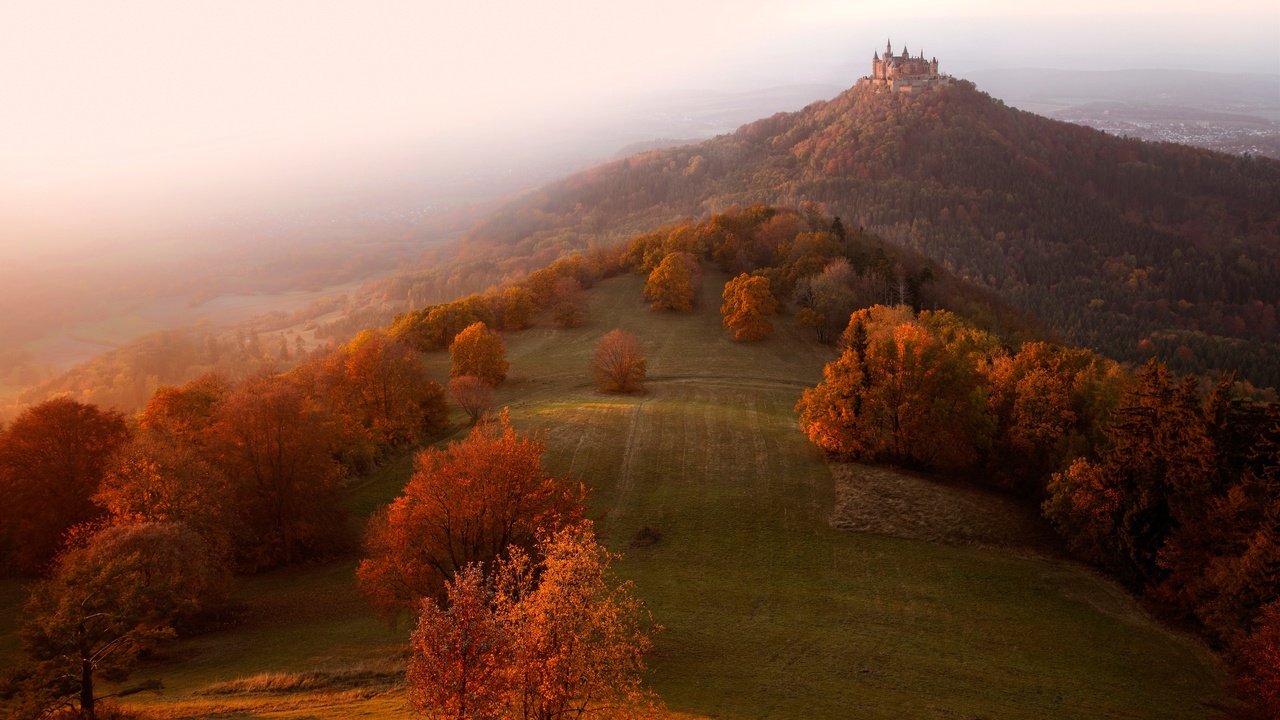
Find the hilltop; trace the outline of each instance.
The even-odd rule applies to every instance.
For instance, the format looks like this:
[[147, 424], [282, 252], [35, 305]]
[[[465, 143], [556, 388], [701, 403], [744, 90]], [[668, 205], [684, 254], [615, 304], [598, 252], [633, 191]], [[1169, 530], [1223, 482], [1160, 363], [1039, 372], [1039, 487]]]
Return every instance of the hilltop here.
[[1259, 385], [1280, 385], [1278, 304], [1280, 300], [1280, 162], [1126, 139], [1007, 107], [963, 80], [917, 95], [877, 92], [865, 83], [795, 113], [781, 113], [705, 142], [639, 154], [552, 183], [500, 209], [470, 233], [454, 259], [468, 273], [620, 238], [676, 218], [761, 202], [788, 205], [814, 203], [897, 244], [919, 252], [1039, 318], [1063, 338], [1125, 360], [1156, 355], [1180, 370], [1235, 369]]

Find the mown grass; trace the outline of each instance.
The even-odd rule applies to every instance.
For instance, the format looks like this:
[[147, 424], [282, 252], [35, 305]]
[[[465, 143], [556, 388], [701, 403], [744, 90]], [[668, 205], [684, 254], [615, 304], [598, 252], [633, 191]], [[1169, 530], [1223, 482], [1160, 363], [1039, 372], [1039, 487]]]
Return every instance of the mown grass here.
[[[718, 292], [723, 278], [709, 277], [699, 312], [683, 316], [650, 313], [639, 301], [640, 280], [630, 277], [610, 280], [591, 293], [592, 322], [570, 332], [540, 326], [507, 338], [512, 377], [498, 393], [518, 426], [545, 434], [550, 468], [588, 483], [610, 545], [625, 554], [617, 572], [632, 580], [663, 630], [653, 653], [651, 682], [675, 715], [729, 718], [1207, 718], [1224, 702], [1222, 671], [1207, 650], [1153, 622], [1120, 588], [1076, 563], [1015, 550], [960, 546], [833, 529], [833, 478], [823, 458], [798, 431], [792, 407], [803, 386], [815, 382], [830, 351], [787, 329], [762, 344], [736, 345], [719, 329]], [[254, 676], [278, 672], [285, 688], [299, 673], [334, 672], [357, 665], [397, 662], [408, 629], [387, 627], [373, 618], [353, 586], [354, 559], [246, 579], [237, 594], [249, 610], [243, 625], [184, 641], [173, 650], [174, 659], [147, 670], [166, 681], [165, 695], [138, 698], [135, 704], [168, 717], [408, 717], [403, 689], [380, 684], [357, 690], [343, 685], [208, 696], [209, 687], [255, 686]], [[647, 345], [650, 377], [646, 394], [627, 397], [598, 394], [586, 370], [597, 339], [615, 325], [636, 332]], [[395, 495], [411, 468], [406, 458], [353, 490], [352, 510], [362, 516]], [[660, 543], [629, 549], [631, 536], [644, 525], [661, 531]], [[429, 359], [434, 374], [448, 372], [444, 354]]]

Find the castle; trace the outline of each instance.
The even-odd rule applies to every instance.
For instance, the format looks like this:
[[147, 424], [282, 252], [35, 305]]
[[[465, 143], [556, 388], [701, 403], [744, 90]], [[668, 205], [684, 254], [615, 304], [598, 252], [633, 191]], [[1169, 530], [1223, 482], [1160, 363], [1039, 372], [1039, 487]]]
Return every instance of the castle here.
[[944, 82], [945, 78], [938, 73], [938, 61], [936, 57], [931, 60], [926, 60], [922, 51], [918, 57], [911, 57], [906, 47], [898, 57], [893, 54], [891, 44], [887, 42], [883, 60], [878, 52], [873, 55], [871, 75], [868, 79], [875, 88], [886, 88], [891, 91], [909, 93], [916, 92]]

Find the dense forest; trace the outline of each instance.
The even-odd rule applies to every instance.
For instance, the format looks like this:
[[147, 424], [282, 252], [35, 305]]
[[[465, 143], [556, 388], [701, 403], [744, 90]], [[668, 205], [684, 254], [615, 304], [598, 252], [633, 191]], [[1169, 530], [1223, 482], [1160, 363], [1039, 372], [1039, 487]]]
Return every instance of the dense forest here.
[[918, 251], [959, 276], [995, 292], [1066, 339], [1126, 361], [1157, 357], [1179, 371], [1233, 370], [1259, 386], [1280, 385], [1280, 304], [1280, 163], [1175, 145], [1130, 140], [1009, 108], [963, 81], [919, 96], [880, 94], [861, 86], [795, 113], [780, 114], [703, 143], [641, 154], [570, 177], [512, 203], [478, 226], [450, 256], [449, 270], [423, 276], [457, 286], [470, 278], [495, 278], [525, 262], [546, 262], [569, 247], [582, 249], [612, 242], [679, 217], [761, 202], [790, 205], [810, 203], [901, 246]]

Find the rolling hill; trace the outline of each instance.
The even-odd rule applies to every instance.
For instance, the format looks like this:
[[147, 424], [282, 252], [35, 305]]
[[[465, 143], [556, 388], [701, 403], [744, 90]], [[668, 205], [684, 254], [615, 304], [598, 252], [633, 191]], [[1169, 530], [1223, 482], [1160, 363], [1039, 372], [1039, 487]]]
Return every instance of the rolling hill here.
[[[569, 331], [542, 325], [508, 337], [509, 378], [498, 393], [519, 428], [544, 432], [550, 469], [587, 483], [611, 547], [625, 554], [619, 573], [633, 580], [660, 625], [650, 679], [674, 717], [762, 718], [903, 717], [1209, 718], [1227, 702], [1219, 663], [1201, 644], [1162, 627], [1116, 584], [1055, 552], [1032, 517], [1021, 517], [1007, 501], [883, 469], [849, 480], [850, 465], [840, 468], [841, 481], [895, 488], [892, 499], [861, 509], [879, 518], [880, 527], [859, 529], [846, 487], [838, 497], [832, 469], [798, 429], [792, 408], [802, 389], [816, 381], [832, 352], [788, 321], [765, 343], [735, 344], [721, 328], [717, 297], [725, 276], [708, 275], [698, 311], [685, 315], [650, 312], [640, 300], [642, 279], [631, 275], [607, 280], [588, 293], [592, 323]], [[410, 718], [399, 674], [407, 629], [382, 626], [355, 590], [353, 558], [248, 577], [237, 592], [245, 611], [240, 624], [183, 640], [137, 675], [163, 679], [164, 692], [131, 697], [129, 703], [158, 717]], [[600, 395], [586, 371], [597, 340], [615, 325], [640, 335], [650, 360], [646, 394], [630, 397]], [[347, 505], [360, 518], [397, 494], [411, 471], [406, 457], [352, 490]], [[647, 547], [629, 547], [636, 530], [646, 525], [660, 530], [662, 541]], [[427, 358], [433, 375], [445, 377], [449, 359], [439, 352]], [[0, 650], [12, 649], [12, 629], [0, 625]], [[12, 587], [0, 587], [0, 600], [17, 599]]]
[[918, 251], [1039, 318], [1065, 339], [1129, 361], [1156, 355], [1180, 371], [1235, 370], [1258, 385], [1280, 386], [1280, 163], [1180, 146], [1125, 139], [1011, 108], [959, 80], [953, 84], [915, 97], [875, 92], [862, 85], [793, 113], [781, 113], [705, 142], [639, 154], [550, 184], [506, 206], [476, 228], [459, 251], [460, 260], [488, 269], [523, 258], [550, 258], [557, 252], [648, 229], [675, 218], [760, 202], [787, 205], [814, 203], [897, 244]]

